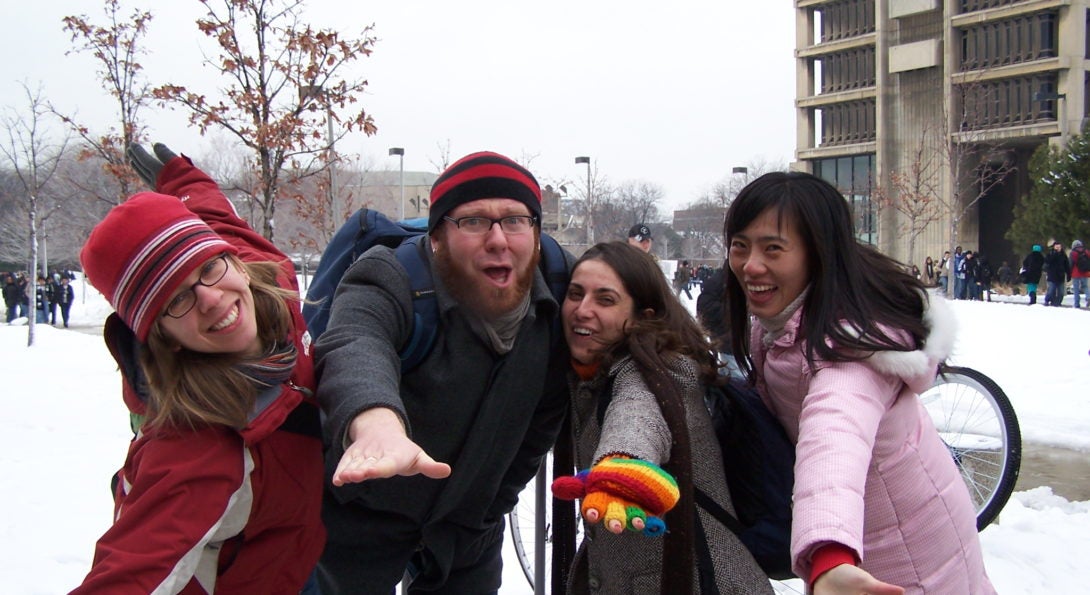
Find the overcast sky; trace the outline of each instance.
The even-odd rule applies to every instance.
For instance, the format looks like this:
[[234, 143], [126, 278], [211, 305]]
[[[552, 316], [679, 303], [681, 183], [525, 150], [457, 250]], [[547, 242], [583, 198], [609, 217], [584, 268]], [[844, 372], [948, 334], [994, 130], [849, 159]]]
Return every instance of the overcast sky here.
[[[371, 2], [307, 0], [304, 19], [317, 27], [332, 27], [352, 36], [373, 22], [378, 40], [371, 57], [361, 61], [359, 73], [370, 82], [363, 101], [378, 126], [377, 136], [349, 138], [337, 148], [365, 156], [378, 168], [397, 169], [397, 157], [388, 157], [388, 147], [405, 147], [405, 170], [433, 171], [448, 140], [453, 158], [478, 150], [494, 150], [526, 163], [542, 183], [586, 182], [586, 166], [574, 164], [574, 156], [588, 155], [610, 182], [649, 181], [664, 188], [670, 208], [687, 203], [729, 176], [733, 167], [758, 163], [791, 163], [794, 147], [794, 11], [791, 0], [739, 1], [554, 0], [542, 2], [503, 0], [386, 0]], [[7, 3], [4, 10], [8, 28], [0, 40], [0, 106], [27, 109], [20, 82], [37, 87], [60, 108], [77, 112], [81, 122], [110, 124], [116, 121], [115, 107], [94, 74], [97, 64], [88, 54], [65, 55], [71, 40], [62, 29], [62, 16], [81, 13], [96, 23], [104, 23], [100, 0], [39, 0]], [[152, 84], [176, 83], [212, 96], [218, 80], [200, 62], [215, 49], [194, 27], [202, 7], [198, 0], [144, 1], [138, 5], [154, 14], [146, 41], [145, 73]], [[184, 113], [156, 108], [145, 113], [152, 138], [196, 156], [210, 150], [211, 142], [188, 129]], [[123, 0], [126, 16], [138, 3]]]

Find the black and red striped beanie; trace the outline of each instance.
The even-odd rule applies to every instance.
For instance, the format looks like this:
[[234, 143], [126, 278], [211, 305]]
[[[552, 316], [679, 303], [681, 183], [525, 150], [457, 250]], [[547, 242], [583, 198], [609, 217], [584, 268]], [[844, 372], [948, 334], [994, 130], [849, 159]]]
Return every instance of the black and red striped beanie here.
[[237, 253], [237, 249], [227, 242], [192, 212], [176, 197], [148, 192], [137, 194], [112, 209], [92, 231], [80, 254], [80, 261], [88, 281], [101, 292], [141, 342], [145, 342], [152, 326], [173, 293], [191, 273], [210, 259], [226, 252]]
[[434, 183], [430, 193], [430, 212], [428, 226], [429, 233], [442, 221], [443, 216], [459, 205], [479, 199], [506, 198], [519, 201], [527, 205], [533, 215], [541, 219], [541, 196], [539, 184], [530, 172], [509, 158], [493, 152], [477, 152], [464, 157], [447, 168]]

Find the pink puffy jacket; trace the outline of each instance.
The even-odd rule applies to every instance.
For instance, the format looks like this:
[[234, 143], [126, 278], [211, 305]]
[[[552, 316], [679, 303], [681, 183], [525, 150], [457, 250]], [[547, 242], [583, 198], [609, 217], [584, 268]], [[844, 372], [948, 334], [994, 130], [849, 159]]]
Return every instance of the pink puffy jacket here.
[[923, 349], [909, 352], [880, 352], [862, 362], [820, 363], [816, 373], [810, 371], [805, 360], [804, 342], [797, 334], [801, 310], [789, 319], [782, 334], [765, 346], [765, 330], [755, 323], [750, 341], [760, 394], [796, 444], [795, 486], [793, 497], [792, 555], [794, 573], [809, 577], [811, 556], [821, 546], [833, 541], [853, 549], [863, 568], [880, 580], [904, 587], [907, 593], [944, 593], [981, 594], [994, 593], [984, 567], [975, 524], [975, 512], [964, 482], [917, 395], [932, 385], [938, 364], [952, 352], [955, 323], [950, 309], [940, 298], [931, 297], [931, 306], [924, 316], [931, 331]]

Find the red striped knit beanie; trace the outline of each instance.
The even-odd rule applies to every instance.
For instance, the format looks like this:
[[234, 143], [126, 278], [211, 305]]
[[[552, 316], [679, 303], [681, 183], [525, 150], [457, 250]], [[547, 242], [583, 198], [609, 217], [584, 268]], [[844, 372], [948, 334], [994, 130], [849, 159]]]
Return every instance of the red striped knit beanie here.
[[541, 196], [539, 184], [530, 172], [509, 158], [493, 152], [477, 152], [464, 157], [447, 168], [434, 183], [430, 193], [430, 212], [428, 226], [429, 232], [433, 231], [447, 213], [458, 206], [478, 199], [505, 198], [519, 201], [527, 205], [532, 215], [541, 219]]
[[140, 341], [145, 342], [152, 326], [173, 293], [192, 272], [210, 259], [225, 252], [237, 253], [237, 249], [225, 241], [176, 197], [147, 192], [137, 194], [112, 209], [92, 231], [80, 254], [80, 261], [89, 282], [102, 293]]

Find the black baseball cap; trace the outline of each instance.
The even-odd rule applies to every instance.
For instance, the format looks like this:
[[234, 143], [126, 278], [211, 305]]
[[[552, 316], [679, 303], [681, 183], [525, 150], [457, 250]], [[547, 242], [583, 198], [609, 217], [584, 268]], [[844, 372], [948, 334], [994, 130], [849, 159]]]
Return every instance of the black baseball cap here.
[[637, 239], [637, 241], [649, 240], [653, 239], [649, 227], [641, 223], [642, 224], [637, 224], [631, 227], [628, 233], [628, 237]]

